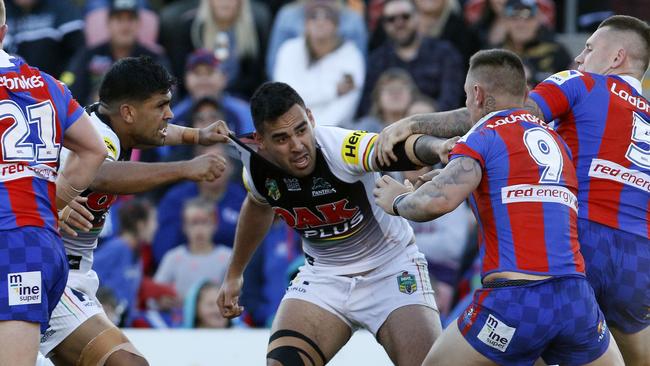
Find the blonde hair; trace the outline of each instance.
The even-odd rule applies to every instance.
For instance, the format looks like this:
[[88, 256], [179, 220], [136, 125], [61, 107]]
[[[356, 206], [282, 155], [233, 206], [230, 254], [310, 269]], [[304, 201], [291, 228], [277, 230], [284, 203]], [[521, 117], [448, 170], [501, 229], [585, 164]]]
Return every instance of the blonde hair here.
[[[236, 41], [236, 53], [239, 58], [247, 56], [254, 57], [258, 56], [259, 48], [258, 39], [251, 6], [250, 0], [239, 0], [239, 11], [234, 26], [234, 34]], [[205, 48], [211, 50], [215, 49], [217, 33], [228, 31], [227, 29], [221, 29], [217, 26], [213, 11], [209, 0], [201, 0], [196, 17], [192, 25], [191, 36], [193, 44], [195, 48]]]

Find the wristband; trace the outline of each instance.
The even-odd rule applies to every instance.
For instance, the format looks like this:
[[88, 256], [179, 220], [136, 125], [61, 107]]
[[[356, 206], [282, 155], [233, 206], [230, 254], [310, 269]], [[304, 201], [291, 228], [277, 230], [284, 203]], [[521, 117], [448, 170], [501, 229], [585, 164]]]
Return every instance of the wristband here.
[[195, 145], [199, 143], [199, 129], [195, 128], [183, 128], [181, 136], [181, 140], [183, 144], [193, 144]]
[[398, 211], [397, 206], [406, 196], [410, 194], [410, 192], [405, 192], [395, 197], [395, 198], [393, 201], [392, 206], [393, 212], [395, 216], [400, 216], [399, 212]]

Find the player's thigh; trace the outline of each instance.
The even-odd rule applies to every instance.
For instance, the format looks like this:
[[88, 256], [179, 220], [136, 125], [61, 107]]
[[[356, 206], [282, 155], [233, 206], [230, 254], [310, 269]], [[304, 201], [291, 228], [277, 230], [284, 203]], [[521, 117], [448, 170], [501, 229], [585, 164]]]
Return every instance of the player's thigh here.
[[636, 363], [628, 363], [624, 362], [620, 351], [614, 338], [610, 336], [610, 341], [607, 349], [605, 353], [595, 360], [585, 365], [586, 366], [623, 366], [627, 365], [632, 366], [637, 366], [642, 364]]
[[638, 332], [631, 334], [624, 333], [614, 327], [610, 327], [611, 332], [625, 361], [626, 365], [641, 366], [650, 366], [650, 326]]
[[36, 362], [38, 350], [40, 328], [39, 323], [32, 322], [18, 321], [9, 320], [11, 321], [0, 321], [0, 366], [33, 366]]
[[105, 314], [101, 313], [91, 317], [84, 322], [62, 341], [59, 345], [55, 347], [50, 358], [55, 365], [113, 365], [138, 366], [147, 364], [143, 357], [141, 356], [122, 332], [112, 324]]
[[456, 365], [488, 366], [497, 365], [474, 349], [465, 339], [460, 332], [458, 328], [457, 321], [452, 321], [433, 345], [425, 359], [423, 366], [458, 366]]
[[437, 311], [429, 307], [421, 305], [409, 305], [397, 309], [392, 312], [380, 329], [377, 335], [380, 344], [384, 347], [392, 361], [396, 364], [402, 366], [417, 365], [421, 365], [428, 351], [442, 332], [441, 322]]
[[282, 363], [277, 359], [290, 359], [301, 360], [305, 366], [316, 366], [325, 364], [345, 345], [351, 336], [352, 332], [350, 328], [344, 321], [334, 314], [310, 302], [296, 299], [285, 299], [281, 303], [273, 323], [267, 354], [267, 365], [295, 366], [288, 361]]

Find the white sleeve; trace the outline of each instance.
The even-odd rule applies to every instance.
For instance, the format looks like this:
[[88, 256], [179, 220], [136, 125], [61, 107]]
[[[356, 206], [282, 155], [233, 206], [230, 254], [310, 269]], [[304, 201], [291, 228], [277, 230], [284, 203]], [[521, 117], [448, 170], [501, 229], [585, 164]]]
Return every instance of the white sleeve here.
[[355, 130], [349, 130], [341, 128], [328, 126], [318, 126], [316, 130], [317, 139], [322, 148], [323, 153], [328, 157], [328, 161], [333, 165], [352, 175], [360, 175], [376, 170], [373, 160], [375, 142], [378, 134]]
[[[106, 156], [106, 160], [113, 161], [117, 161], [121, 153], [121, 145], [118, 137], [113, 131], [100, 121], [98, 121], [96, 116], [92, 113], [91, 118], [92, 125], [95, 129], [100, 135], [106, 146], [108, 153]], [[59, 160], [61, 163], [61, 169], [64, 165], [70, 152], [71, 151], [62, 146]]]
[[249, 173], [248, 168], [244, 167], [242, 170], [242, 180], [246, 189], [251, 197], [259, 204], [268, 205], [267, 201], [257, 190], [253, 182], [253, 180]]

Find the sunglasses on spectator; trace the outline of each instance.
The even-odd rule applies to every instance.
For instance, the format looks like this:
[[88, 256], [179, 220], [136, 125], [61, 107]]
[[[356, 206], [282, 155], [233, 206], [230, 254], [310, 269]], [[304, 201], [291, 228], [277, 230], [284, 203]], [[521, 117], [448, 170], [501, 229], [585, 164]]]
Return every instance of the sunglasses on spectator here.
[[386, 16], [383, 17], [384, 22], [391, 24], [396, 22], [398, 20], [404, 21], [408, 21], [412, 17], [412, 13], [400, 13], [402, 14], [398, 14]]

